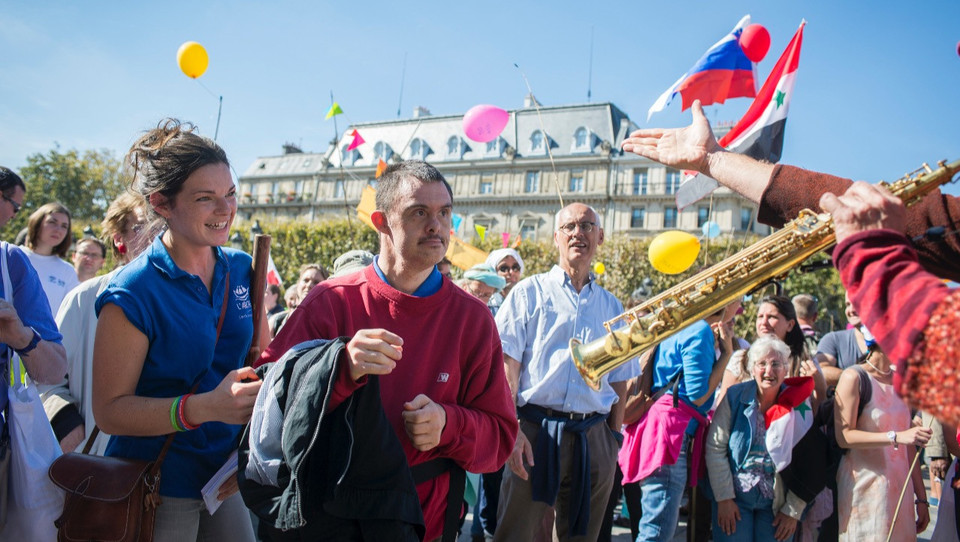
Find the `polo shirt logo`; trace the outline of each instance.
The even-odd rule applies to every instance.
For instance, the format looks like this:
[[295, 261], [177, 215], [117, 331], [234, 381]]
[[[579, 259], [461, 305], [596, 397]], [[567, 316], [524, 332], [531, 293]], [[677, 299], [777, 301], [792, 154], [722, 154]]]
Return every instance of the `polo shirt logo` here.
[[236, 300], [236, 305], [238, 310], [248, 309], [252, 308], [252, 306], [249, 294], [249, 289], [246, 287], [241, 285], [233, 288], [233, 293]]
[[445, 372], [441, 372], [438, 376], [437, 382], [444, 383], [448, 382], [449, 378], [449, 374]]

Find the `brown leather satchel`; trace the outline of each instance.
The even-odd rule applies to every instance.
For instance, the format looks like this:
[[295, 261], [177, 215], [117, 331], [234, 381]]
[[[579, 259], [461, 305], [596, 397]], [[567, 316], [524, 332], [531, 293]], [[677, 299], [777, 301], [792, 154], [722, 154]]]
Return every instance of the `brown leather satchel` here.
[[82, 453], [68, 453], [55, 460], [48, 471], [51, 480], [66, 491], [63, 513], [56, 522], [59, 542], [89, 541], [118, 542], [150, 542], [153, 537], [155, 513], [160, 501], [159, 491], [160, 467], [173, 438], [171, 433], [156, 461], [148, 461], [89, 455], [89, 450], [100, 429], [95, 428]]

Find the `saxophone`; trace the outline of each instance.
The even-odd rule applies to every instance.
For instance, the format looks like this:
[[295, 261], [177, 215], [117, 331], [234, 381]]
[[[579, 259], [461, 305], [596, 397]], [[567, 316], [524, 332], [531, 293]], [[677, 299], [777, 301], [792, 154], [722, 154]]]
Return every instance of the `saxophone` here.
[[[798, 216], [777, 232], [603, 324], [608, 335], [585, 344], [575, 339], [570, 340], [570, 349], [573, 360], [581, 375], [591, 388], [599, 390], [602, 376], [639, 355], [698, 320], [710, 315], [769, 281], [783, 276], [814, 254], [833, 246], [836, 242], [832, 216], [803, 209]], [[941, 160], [936, 170], [926, 165], [892, 183], [879, 182], [909, 206], [952, 179], [960, 169], [960, 160], [949, 164]]]

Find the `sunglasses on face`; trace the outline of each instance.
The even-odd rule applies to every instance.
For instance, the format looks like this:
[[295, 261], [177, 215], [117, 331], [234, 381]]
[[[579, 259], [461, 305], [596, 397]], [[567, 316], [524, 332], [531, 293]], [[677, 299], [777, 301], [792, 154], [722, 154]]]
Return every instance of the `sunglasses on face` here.
[[497, 270], [501, 273], [507, 273], [511, 271], [516, 272], [520, 272], [521, 268], [520, 268], [519, 264], [507, 265], [505, 264], [498, 267]]
[[6, 200], [11, 206], [13, 210], [13, 214], [16, 215], [19, 211], [22, 205], [18, 203], [6, 195], [2, 195], [2, 199]]

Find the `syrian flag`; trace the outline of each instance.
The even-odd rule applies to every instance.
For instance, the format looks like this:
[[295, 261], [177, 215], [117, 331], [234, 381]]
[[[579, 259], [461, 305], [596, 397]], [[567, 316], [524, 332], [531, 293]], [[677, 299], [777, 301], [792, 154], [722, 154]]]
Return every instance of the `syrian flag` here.
[[[730, 151], [748, 155], [756, 159], [776, 163], [781, 158], [787, 113], [795, 82], [801, 49], [803, 29], [807, 22], [803, 21], [788, 46], [781, 56], [752, 104], [739, 122], [719, 140], [719, 144]], [[718, 187], [718, 183], [714, 179], [698, 173], [685, 171], [685, 177], [677, 192], [677, 206], [681, 209], [701, 199]]]
[[278, 270], [272, 258], [272, 255], [269, 255], [268, 257], [267, 278], [267, 284], [275, 284], [281, 287], [284, 287]]
[[778, 473], [791, 464], [794, 446], [800, 441], [812, 426], [814, 415], [811, 400], [814, 384], [813, 377], [788, 377], [784, 382], [775, 404], [768, 409], [765, 414], [766, 435], [765, 440], [767, 451], [775, 465]]

